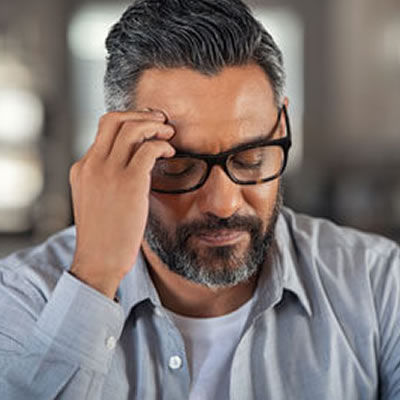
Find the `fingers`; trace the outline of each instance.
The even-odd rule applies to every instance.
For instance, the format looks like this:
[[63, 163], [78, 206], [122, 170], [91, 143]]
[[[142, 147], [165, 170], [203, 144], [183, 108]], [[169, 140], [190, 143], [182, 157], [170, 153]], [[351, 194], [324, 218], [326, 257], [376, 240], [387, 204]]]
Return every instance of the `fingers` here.
[[145, 142], [139, 147], [127, 166], [128, 172], [134, 174], [134, 172], [140, 170], [145, 173], [148, 173], [148, 177], [153, 168], [155, 163], [158, 158], [164, 157], [166, 158], [173, 157], [175, 153], [175, 149], [167, 142], [163, 140], [151, 140]]
[[114, 141], [112, 149], [108, 157], [108, 162], [113, 163], [116, 168], [124, 167], [128, 165], [132, 157], [135, 157], [138, 150], [140, 148], [149, 141], [155, 141], [157, 142], [170, 140], [174, 134], [174, 128], [170, 125], [169, 125], [155, 121], [129, 121], [124, 123]]
[[[166, 120], [165, 114], [159, 111], [134, 111], [130, 112], [112, 112], [104, 115], [99, 119], [98, 129], [95, 141], [89, 151], [90, 155], [103, 160], [104, 161], [110, 154], [116, 139], [119, 135], [121, 129], [125, 123], [135, 123], [150, 121], [161, 124], [165, 124]], [[141, 137], [137, 137], [137, 140], [141, 141]]]
[[[167, 118], [162, 112], [146, 111], [137, 112], [115, 113], [108, 113], [101, 118], [96, 139], [87, 154], [71, 168], [70, 179], [73, 195], [77, 193], [80, 186], [76, 181], [84, 179], [90, 181], [98, 180], [102, 177], [107, 180], [117, 181], [120, 175], [122, 180], [128, 178], [131, 182], [131, 176], [135, 177], [136, 184], [150, 185], [149, 177], [158, 157], [171, 157], [175, 154], [175, 150], [168, 141], [175, 133], [174, 127], [166, 123]], [[124, 170], [128, 170], [126, 174], [120, 174]]]

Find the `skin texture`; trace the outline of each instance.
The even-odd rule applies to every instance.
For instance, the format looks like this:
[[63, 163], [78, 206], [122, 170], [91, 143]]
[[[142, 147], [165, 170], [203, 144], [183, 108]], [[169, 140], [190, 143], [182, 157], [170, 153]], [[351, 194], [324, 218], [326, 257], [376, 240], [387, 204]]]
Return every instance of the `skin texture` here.
[[[254, 186], [240, 186], [232, 182], [219, 167], [214, 167], [206, 183], [196, 191], [180, 195], [160, 194], [149, 191], [151, 170], [157, 158], [172, 156], [175, 148], [192, 152], [215, 154], [268, 133], [277, 118], [278, 111], [275, 105], [271, 86], [264, 72], [257, 65], [225, 68], [216, 76], [208, 77], [189, 69], [148, 70], [143, 74], [137, 89], [136, 106], [138, 110], [161, 110], [162, 114], [148, 111], [106, 114], [101, 120], [96, 140], [84, 158], [72, 167], [70, 176], [77, 230], [77, 246], [71, 273], [112, 299], [120, 282], [133, 265], [141, 246], [147, 261], [151, 275], [164, 305], [171, 310], [184, 315], [203, 317], [223, 315], [237, 308], [250, 298], [255, 288], [256, 277], [232, 287], [211, 288], [193, 283], [170, 271], [150, 248], [143, 237], [149, 212], [159, 220], [172, 236], [179, 225], [202, 219], [207, 214], [226, 219], [235, 215], [259, 217], [262, 221], [264, 232], [275, 208], [280, 180]], [[208, 247], [224, 244], [193, 237], [189, 246], [206, 256]], [[235, 250], [240, 254], [246, 251], [250, 238], [247, 232], [243, 232], [234, 239]], [[275, 137], [283, 135], [285, 123], [283, 119]]]

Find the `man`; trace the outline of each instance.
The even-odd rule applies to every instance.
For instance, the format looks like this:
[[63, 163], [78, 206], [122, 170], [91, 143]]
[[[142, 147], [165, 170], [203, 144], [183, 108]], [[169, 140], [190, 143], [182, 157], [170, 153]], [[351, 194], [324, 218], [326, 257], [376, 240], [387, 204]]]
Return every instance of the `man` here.
[[70, 176], [76, 226], [59, 233], [42, 245], [13, 254], [0, 263], [0, 398], [9, 400], [32, 399], [247, 399], [400, 399], [400, 250], [391, 241], [339, 227], [326, 221], [300, 216], [281, 206], [280, 178], [285, 168], [290, 144], [290, 131], [281, 54], [273, 40], [240, 0], [141, 0], [129, 7], [107, 37], [108, 60], [105, 82], [108, 113], [101, 118], [95, 141], [85, 156], [72, 167]]

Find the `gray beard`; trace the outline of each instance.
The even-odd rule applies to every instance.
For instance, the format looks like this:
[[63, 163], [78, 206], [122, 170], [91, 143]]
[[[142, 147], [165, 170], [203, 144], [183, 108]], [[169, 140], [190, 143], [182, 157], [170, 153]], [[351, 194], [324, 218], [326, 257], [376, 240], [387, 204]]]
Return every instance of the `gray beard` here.
[[[178, 226], [174, 235], [170, 234], [159, 218], [150, 212], [145, 233], [145, 238], [149, 246], [167, 267], [173, 272], [192, 282], [212, 288], [231, 287], [247, 281], [259, 272], [273, 247], [275, 227], [282, 205], [282, 194], [279, 190], [272, 215], [269, 219], [265, 232], [263, 232], [263, 222], [260, 218], [253, 216], [242, 216], [234, 215], [226, 219], [222, 219], [212, 214], [208, 214], [201, 220]], [[188, 241], [191, 236], [222, 229], [229, 229], [247, 231], [251, 237], [247, 250], [238, 255], [234, 245], [210, 247], [206, 253], [190, 248]]]

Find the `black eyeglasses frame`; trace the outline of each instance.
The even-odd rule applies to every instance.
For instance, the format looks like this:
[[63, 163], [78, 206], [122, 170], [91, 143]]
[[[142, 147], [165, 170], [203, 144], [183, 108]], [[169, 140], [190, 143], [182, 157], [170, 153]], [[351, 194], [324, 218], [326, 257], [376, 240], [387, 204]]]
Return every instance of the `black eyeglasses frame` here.
[[[267, 182], [276, 179], [282, 175], [287, 165], [289, 150], [292, 144], [290, 123], [287, 109], [284, 104], [279, 110], [277, 120], [270, 132], [267, 136], [269, 137], [273, 135], [280, 125], [282, 112], [284, 114], [286, 127], [286, 136], [282, 138], [272, 140], [268, 139], [263, 139], [259, 141], [248, 144], [244, 144], [233, 149], [213, 155], [214, 154], [202, 154], [177, 151], [172, 158], [192, 158], [204, 160], [207, 164], [207, 170], [203, 177], [197, 185], [189, 189], [169, 190], [155, 189], [151, 188], [151, 191], [166, 194], [179, 194], [188, 193], [197, 190], [205, 183], [209, 176], [213, 167], [217, 165], [221, 166], [224, 171], [227, 175], [234, 183], [242, 185], [254, 185]], [[284, 155], [284, 159], [280, 170], [274, 175], [265, 179], [248, 181], [240, 181], [231, 175], [227, 167], [227, 161], [229, 157], [243, 151], [262, 146], [279, 146], [283, 149]]]

